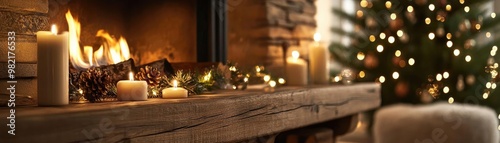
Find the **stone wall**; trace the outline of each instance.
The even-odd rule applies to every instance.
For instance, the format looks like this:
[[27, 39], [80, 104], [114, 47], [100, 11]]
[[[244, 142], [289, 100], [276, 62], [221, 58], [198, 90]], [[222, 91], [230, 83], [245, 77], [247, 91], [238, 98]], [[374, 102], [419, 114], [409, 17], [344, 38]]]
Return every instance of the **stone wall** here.
[[288, 53], [292, 50], [298, 50], [303, 58], [307, 58], [307, 48], [310, 42], [313, 41], [313, 36], [316, 30], [316, 21], [314, 17], [316, 13], [315, 0], [238, 0], [238, 3], [228, 3], [229, 31], [228, 36], [229, 46], [228, 59], [247, 66], [256, 65], [265, 65], [273, 70], [273, 73], [282, 73], [283, 61], [283, 52], [282, 44], [287, 41], [291, 46]]
[[49, 30], [47, 13], [49, 8], [47, 0], [25, 0], [21, 1], [5, 0], [0, 0], [0, 27], [0, 58], [0, 77], [0, 88], [5, 89], [0, 91], [0, 105], [6, 105], [6, 102], [9, 98], [9, 91], [5, 90], [11, 84], [7, 84], [8, 77], [7, 68], [8, 36], [8, 32], [15, 32], [15, 42], [16, 46], [15, 53], [16, 67], [15, 80], [17, 80], [16, 89], [16, 104], [18, 105], [35, 103], [37, 95], [36, 65], [37, 61], [37, 54], [36, 32], [42, 30]]

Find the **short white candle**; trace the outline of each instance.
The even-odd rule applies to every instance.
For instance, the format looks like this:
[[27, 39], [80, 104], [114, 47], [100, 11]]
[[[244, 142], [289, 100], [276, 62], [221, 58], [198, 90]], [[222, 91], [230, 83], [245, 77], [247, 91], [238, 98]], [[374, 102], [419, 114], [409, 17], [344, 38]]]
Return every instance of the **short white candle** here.
[[325, 47], [319, 42], [321, 37], [318, 32], [314, 36], [315, 41], [309, 49], [310, 70], [311, 78], [312, 82], [318, 84], [327, 84], [329, 81], [329, 70], [328, 66], [329, 58], [329, 52], [327, 48]]
[[169, 88], [166, 88], [162, 90], [162, 97], [165, 98], [169, 99], [178, 98], [187, 98], [188, 96], [188, 91], [185, 89], [181, 87], [176, 87], [178, 86], [178, 82], [179, 81], [175, 80], [173, 82], [173, 87]]
[[37, 53], [37, 78], [38, 86], [37, 84], [38, 94], [38, 106], [52, 106], [69, 105], [69, 77], [68, 36], [68, 32], [64, 32], [58, 35], [56, 26], [52, 24], [51, 31], [41, 31], [37, 32], [37, 42], [38, 46]]
[[288, 85], [296, 85], [300, 86], [307, 85], [308, 83], [307, 65], [309, 65], [303, 59], [299, 58], [300, 54], [298, 51], [292, 51], [292, 57], [287, 58], [287, 62], [286, 69], [287, 80], [286, 80]]
[[131, 80], [122, 80], [117, 83], [117, 96], [118, 100], [123, 101], [142, 101], [147, 100], [147, 91], [148, 87], [146, 81], [134, 81], [133, 74], [131, 71], [129, 74], [129, 79]]

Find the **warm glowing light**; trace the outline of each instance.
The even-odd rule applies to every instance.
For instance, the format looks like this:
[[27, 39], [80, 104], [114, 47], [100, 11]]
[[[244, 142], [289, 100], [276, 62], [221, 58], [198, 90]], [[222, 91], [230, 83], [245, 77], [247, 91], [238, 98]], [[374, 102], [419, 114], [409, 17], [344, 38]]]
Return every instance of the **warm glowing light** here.
[[392, 44], [393, 43], [395, 42], [395, 38], [392, 36], [391, 35], [388, 39], [388, 42]]
[[385, 77], [384, 76], [380, 76], [379, 78], [379, 82], [382, 83], [386, 82], [385, 81]]
[[341, 77], [339, 76], [335, 76], [334, 78], [334, 82], [339, 82], [341, 79]]
[[58, 31], [57, 32], [57, 28], [55, 24], [54, 23], [51, 27], [51, 32], [55, 35], [57, 35]]
[[373, 42], [377, 39], [376, 38], [374, 35], [370, 35], [369, 38], [370, 41]]
[[270, 81], [271, 77], [269, 75], [265, 75], [263, 78], [264, 81], [266, 82]]
[[439, 81], [441, 81], [443, 77], [442, 74], [437, 74], [436, 76], [436, 80]]
[[285, 79], [281, 78], [279, 78], [278, 81], [279, 84], [285, 84], [286, 83]]
[[86, 60], [88, 60], [90, 65], [93, 65], [93, 47], [89, 46], [84, 46], [84, 54], [87, 55]]
[[484, 94], [483, 92], [483, 99], [487, 99], [489, 96], [489, 94], [485, 92]]
[[297, 51], [292, 51], [292, 56], [294, 59], [298, 59], [300, 55], [301, 54]]
[[178, 81], [177, 80], [173, 80], [172, 83], [174, 88], [177, 88], [178, 86]]
[[392, 7], [392, 3], [390, 1], [386, 1], [385, 5], [387, 9], [390, 9]]
[[486, 84], [486, 88], [490, 89], [492, 85], [491, 82], [487, 82]]
[[366, 8], [368, 5], [368, 1], [364, 0], [363, 0], [360, 2], [360, 6], [364, 8]]
[[491, 18], [495, 18], [496, 17], [496, 13], [491, 13], [490, 17], [491, 15]]
[[467, 14], [470, 10], [470, 7], [469, 6], [465, 6], [464, 9], [464, 10]]
[[491, 87], [492, 89], [496, 89], [497, 85], [496, 83], [492, 83]]
[[358, 60], [363, 60], [365, 58], [365, 54], [362, 52], [358, 52], [357, 57]]
[[454, 98], [452, 97], [451, 96], [448, 100], [449, 104], [455, 103], [454, 102]]
[[444, 72], [443, 75], [444, 80], [445, 79], [449, 78], [449, 73], [448, 72]]
[[394, 20], [398, 17], [397, 16], [395, 13], [392, 13], [390, 16], [391, 19]]
[[431, 22], [431, 19], [428, 17], [426, 19], [425, 17], [425, 22], [428, 26]]
[[400, 37], [401, 37], [405, 34], [404, 33], [402, 30], [398, 30], [397, 32], [397, 36]]
[[376, 49], [379, 53], [383, 52], [384, 48], [382, 45], [378, 45]]
[[435, 34], [433, 33], [429, 33], [429, 35], [428, 36], [430, 40], [433, 40], [435, 38]]
[[395, 55], [396, 57], [400, 57], [401, 55], [401, 51], [400, 50], [396, 50]]
[[491, 33], [490, 32], [486, 32], [485, 35], [488, 39], [489, 38], [491, 37]]
[[447, 94], [448, 92], [449, 94], [449, 90], [450, 90], [448, 86], [445, 86], [443, 89], [443, 93]]
[[134, 81], [134, 79], [133, 72], [129, 72], [129, 80]]
[[480, 30], [481, 26], [480, 24], [476, 24], [475, 26], [476, 30]]
[[379, 39], [383, 39], [382, 40], [386, 38], [386, 34], [384, 33], [380, 33], [379, 37], [381, 38]]
[[447, 6], [446, 4], [446, 9], [447, 11], [451, 11], [452, 10], [452, 6], [448, 4]]
[[412, 66], [415, 64], [415, 60], [412, 58], [411, 57], [408, 61], [408, 63], [411, 67]]
[[257, 73], [259, 73], [261, 70], [260, 66], [256, 66], [255, 68]]
[[244, 80], [244, 82], [248, 82], [249, 78], [247, 77], [245, 77]]
[[237, 71], [237, 70], [235, 66], [232, 66], [228, 69], [231, 71]]
[[78, 69], [84, 69], [96, 66], [99, 66], [111, 64], [116, 64], [123, 61], [130, 59], [130, 53], [128, 45], [125, 39], [120, 36], [118, 40], [102, 29], [97, 32], [96, 37], [104, 39], [102, 44], [101, 42], [100, 48], [93, 53], [92, 52], [93, 50], [91, 46], [84, 46], [83, 49], [86, 57], [83, 56], [80, 47], [80, 41], [81, 25], [79, 21], [73, 18], [69, 10], [65, 15], [68, 23], [69, 39], [69, 45], [70, 61], [73, 66]]
[[[212, 77], [211, 72], [208, 72], [207, 74], [203, 76], [203, 81], [207, 82], [210, 81], [211, 77]], [[245, 80], [245, 82], [246, 82], [246, 81]]]
[[357, 10], [356, 14], [358, 18], [364, 17], [362, 16], [364, 15], [363, 11], [359, 10]]
[[446, 36], [446, 37], [449, 41], [452, 37], [452, 34], [451, 33], [447, 33]]
[[269, 81], [270, 88], [271, 87], [275, 87], [277, 83], [273, 80]]
[[358, 75], [359, 75], [360, 78], [364, 78], [366, 75], [367, 74], [363, 71], [360, 71]]
[[466, 55], [465, 60], [466, 62], [470, 62], [471, 60], [471, 56], [470, 55]]
[[490, 52], [491, 57], [492, 56], [495, 56], [497, 52], [498, 48], [497, 46], [493, 46]]
[[447, 47], [450, 48], [453, 46], [453, 42], [452, 41], [448, 41], [447, 43]]
[[464, 4], [465, 0], [459, 0], [460, 4]]
[[412, 11], [413, 13], [414, 8], [412, 6], [408, 6], [407, 9], [407, 11], [411, 13]]
[[78, 89], [78, 92], [81, 94], [83, 94], [83, 90], [82, 89]]
[[459, 49], [455, 49], [453, 52], [453, 53], [455, 56], [459, 56], [460, 54], [460, 50]]
[[399, 73], [397, 72], [393, 72], [392, 76], [394, 80], [395, 79], [398, 79], [399, 77]]
[[429, 7], [428, 7], [430, 11], [434, 11], [435, 9], [435, 5], [434, 4], [430, 4]]
[[315, 42], [319, 42], [321, 39], [321, 34], [317, 33], [315, 33], [314, 36], [314, 40]]

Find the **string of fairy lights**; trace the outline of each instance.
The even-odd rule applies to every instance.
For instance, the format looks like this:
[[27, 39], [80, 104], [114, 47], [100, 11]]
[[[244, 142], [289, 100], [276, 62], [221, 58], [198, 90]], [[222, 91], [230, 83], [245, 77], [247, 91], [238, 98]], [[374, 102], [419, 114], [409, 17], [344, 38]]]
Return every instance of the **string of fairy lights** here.
[[[463, 61], [467, 63], [471, 62], [475, 58], [470, 54], [461, 50], [468, 50], [475, 46], [477, 42], [475, 39], [469, 39], [465, 41], [464, 45], [459, 45], [453, 42], [454, 37], [460, 37], [459, 33], [445, 33], [445, 31], [442, 27], [438, 27], [435, 31], [425, 34], [429, 40], [437, 40], [435, 38], [444, 36], [446, 37], [445, 48], [449, 48], [452, 53], [451, 54], [456, 57], [463, 57]], [[499, 77], [498, 68], [498, 64], [494, 59], [498, 50], [498, 46], [492, 46], [485, 71], [489, 74], [491, 80], [486, 83], [482, 98], [486, 100], [497, 87], [496, 83]], [[451, 75], [448, 71], [444, 71], [428, 77], [429, 83], [424, 92], [419, 92], [419, 94], [429, 94], [435, 98], [441, 93], [448, 94], [452, 88], [448, 85], [436, 83], [449, 79]], [[370, 42], [385, 42], [386, 39], [389, 44], [395, 43], [397, 39], [402, 42], [408, 42], [410, 36], [401, 26], [396, 32], [394, 36], [383, 31], [378, 34], [367, 35]], [[435, 22], [439, 22], [444, 23], [446, 20], [446, 13], [451, 11], [455, 8], [449, 4], [444, 5], [444, 11], [437, 11], [436, 5], [432, 4], [426, 4], [427, 1], [421, 2], [423, 1], [416, 0], [415, 3], [420, 3], [428, 6], [428, 10], [432, 12], [436, 11], [437, 13], [435, 18], [431, 17], [427, 17], [423, 20], [426, 25], [430, 25]], [[473, 29], [477, 32], [484, 32], [484, 36], [488, 39], [492, 39], [492, 33], [488, 31], [480, 31], [482, 27], [483, 16], [480, 15], [477, 19], [477, 22], [471, 22], [467, 19], [458, 26], [459, 30]], [[395, 64], [401, 68], [409, 66], [414, 66], [418, 61], [412, 57], [407, 57], [403, 59], [402, 55], [406, 54], [401, 50], [395, 50], [394, 55], [395, 58], [402, 58]], [[464, 82], [467, 83], [474, 82], [473, 76], [468, 76], [458, 75], [458, 82], [456, 85], [456, 89], [460, 91], [464, 90]], [[400, 78], [400, 74], [397, 70], [392, 72], [391, 78], [383, 75], [380, 75], [374, 80], [382, 85], [390, 78], [396, 80]], [[411, 21], [415, 20], [414, 16], [415, 8], [410, 5], [402, 10], [402, 14]], [[356, 54], [357, 60], [367, 62], [364, 60], [371, 60], [369, 54], [361, 51]], [[362, 8], [372, 8], [373, 4], [371, 1], [365, 0], [361, 0], [359, 4]], [[465, 13], [468, 13], [472, 10], [470, 6], [465, 5], [465, 0], [458, 0]], [[368, 15], [364, 10], [361, 9], [356, 11], [355, 16], [358, 18], [362, 18]], [[380, 53], [384, 52], [386, 47], [382, 44], [374, 46], [376, 52]], [[357, 77], [362, 79], [366, 77], [367, 75], [366, 71], [361, 70], [357, 73]], [[398, 19], [398, 13], [389, 13], [390, 20], [394, 21]], [[385, 1], [385, 7], [389, 10], [395, 5], [390, 1]], [[455, 98], [453, 96], [449, 96], [448, 101], [451, 104], [455, 102]], [[493, 19], [497, 18], [494, 12], [487, 15]], [[336, 82], [341, 80], [341, 76], [337, 76], [332, 79]], [[376, 22], [367, 20], [365, 24], [369, 25]], [[497, 118], [500, 119], [500, 113]], [[500, 131], [500, 124], [498, 128]]]

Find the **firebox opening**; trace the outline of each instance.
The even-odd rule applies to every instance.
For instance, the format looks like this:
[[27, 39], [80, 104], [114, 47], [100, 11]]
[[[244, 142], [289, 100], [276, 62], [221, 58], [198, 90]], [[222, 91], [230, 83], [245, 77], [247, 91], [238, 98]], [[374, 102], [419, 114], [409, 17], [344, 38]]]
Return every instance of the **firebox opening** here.
[[49, 11], [50, 23], [58, 25], [62, 31], [68, 31], [68, 24], [65, 17], [65, 13], [70, 10], [72, 15], [81, 23], [80, 45], [82, 52], [84, 45], [91, 45], [95, 53], [102, 44], [102, 39], [96, 37], [98, 30], [104, 30], [108, 32], [118, 40], [121, 36], [127, 40], [131, 56], [137, 64], [143, 64], [155, 61], [159, 59], [166, 58], [172, 62], [196, 62], [196, 33], [196, 0], [150, 0], [146, 1], [128, 0], [72, 0], [65, 4], [51, 4]]

